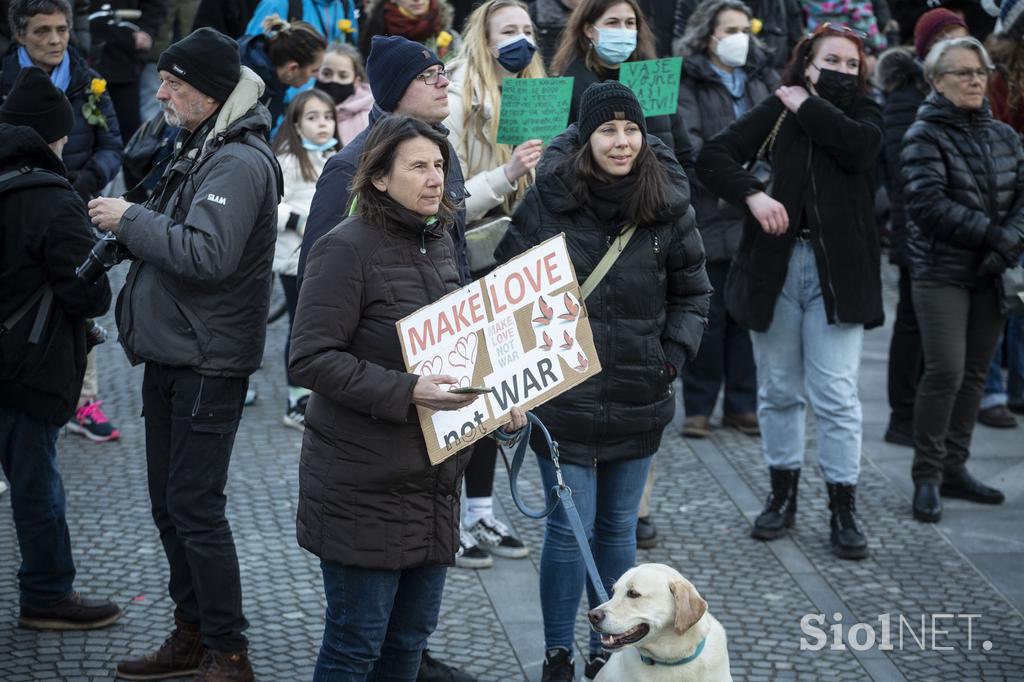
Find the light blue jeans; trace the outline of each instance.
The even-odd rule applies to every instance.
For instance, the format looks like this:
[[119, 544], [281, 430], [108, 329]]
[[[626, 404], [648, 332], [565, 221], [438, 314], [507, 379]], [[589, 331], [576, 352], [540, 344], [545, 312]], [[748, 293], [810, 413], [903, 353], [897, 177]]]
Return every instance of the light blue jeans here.
[[814, 252], [810, 243], [798, 239], [791, 256], [784, 287], [775, 305], [772, 323], [766, 332], [751, 332], [758, 377], [758, 415], [761, 428], [763, 457], [770, 468], [793, 469], [801, 467], [805, 450], [805, 411], [808, 400], [816, 417], [819, 464], [826, 480], [831, 483], [856, 484], [859, 476], [862, 434], [862, 417], [858, 391], [858, 378], [863, 340], [863, 326], [859, 324], [828, 324]]
[[[561, 463], [564, 480], [573, 492], [573, 499], [588, 537], [598, 571], [607, 592], [616, 581], [634, 565], [636, 557], [636, 528], [639, 505], [653, 456], [638, 459], [601, 463], [594, 467]], [[564, 647], [572, 650], [577, 609], [586, 583], [590, 609], [600, 603], [586, 576], [586, 568], [563, 507], [560, 503], [547, 519], [540, 560], [540, 591], [546, 649]], [[556, 484], [554, 467], [549, 459], [537, 456], [545, 491]], [[601, 652], [600, 636], [591, 630], [589, 647], [592, 655]]]

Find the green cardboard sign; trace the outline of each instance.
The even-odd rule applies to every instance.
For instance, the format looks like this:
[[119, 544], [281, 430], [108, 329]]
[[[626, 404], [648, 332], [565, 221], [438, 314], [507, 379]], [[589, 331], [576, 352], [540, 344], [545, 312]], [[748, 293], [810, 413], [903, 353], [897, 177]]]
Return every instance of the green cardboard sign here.
[[568, 124], [573, 82], [573, 77], [553, 78], [506, 78], [503, 82], [497, 143], [517, 145], [532, 139], [540, 139], [546, 142], [564, 131]]
[[637, 97], [646, 117], [672, 114], [677, 112], [682, 60], [682, 56], [671, 58], [621, 63], [620, 82], [630, 88]]

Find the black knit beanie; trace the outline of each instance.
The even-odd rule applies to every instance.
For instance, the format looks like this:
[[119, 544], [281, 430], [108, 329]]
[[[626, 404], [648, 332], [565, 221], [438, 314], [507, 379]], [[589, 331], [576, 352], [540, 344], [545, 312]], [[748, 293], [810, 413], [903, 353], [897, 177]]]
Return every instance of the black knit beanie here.
[[594, 131], [605, 122], [613, 120], [628, 120], [637, 124], [646, 136], [647, 130], [646, 123], [640, 103], [631, 89], [617, 81], [607, 81], [590, 85], [584, 92], [580, 99], [578, 120], [578, 139], [581, 144], [587, 142]]
[[196, 30], [181, 40], [171, 45], [160, 55], [157, 66], [158, 70], [166, 71], [221, 103], [225, 102], [238, 83], [241, 74], [238, 44], [227, 36], [209, 27], [205, 27]]
[[70, 103], [62, 91], [53, 85], [49, 76], [40, 68], [34, 66], [21, 69], [9, 94], [0, 109], [0, 123], [32, 127], [48, 145], [69, 134], [74, 124], [74, 114]]
[[366, 63], [366, 73], [375, 102], [384, 111], [392, 113], [415, 77], [432, 66], [437, 65], [444, 67], [444, 63], [431, 51], [421, 44], [399, 36], [377, 36], [372, 37], [371, 50]]

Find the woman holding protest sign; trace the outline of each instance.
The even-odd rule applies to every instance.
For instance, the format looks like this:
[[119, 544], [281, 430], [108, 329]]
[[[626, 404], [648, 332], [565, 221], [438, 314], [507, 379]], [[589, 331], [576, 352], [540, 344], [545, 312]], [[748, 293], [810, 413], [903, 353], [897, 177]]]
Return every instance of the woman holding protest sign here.
[[[459, 288], [459, 273], [449, 229], [456, 209], [444, 188], [444, 175], [452, 160], [443, 134], [417, 119], [396, 115], [380, 121], [370, 133], [352, 187], [356, 213], [316, 242], [305, 270], [292, 335], [289, 369], [297, 382], [313, 391], [307, 404], [300, 470], [297, 533], [300, 545], [320, 557], [327, 601], [326, 626], [313, 680], [366, 678], [374, 669], [381, 679], [415, 681], [427, 638], [436, 626], [447, 566], [452, 564], [459, 542], [459, 489], [468, 454], [461, 452], [433, 467], [430, 463], [415, 406], [438, 410], [464, 409], [480, 396], [449, 393], [454, 377], [407, 373], [395, 326], [397, 321]], [[525, 426], [525, 415], [513, 409], [509, 432]]]
[[[556, 75], [574, 77], [569, 122], [578, 121], [581, 95], [591, 84], [609, 80], [618, 80], [621, 63], [656, 59], [654, 40], [646, 19], [635, 0], [582, 0], [573, 12], [563, 33], [551, 69]], [[695, 157], [681, 113], [678, 109], [674, 114], [648, 117], [645, 123], [649, 133], [656, 136], [675, 152], [676, 160], [683, 166], [692, 182]]]
[[[579, 122], [551, 142], [538, 168], [536, 184], [528, 190], [495, 254], [503, 262], [562, 232], [583, 291], [592, 291], [585, 304], [603, 372], [535, 409], [559, 444], [561, 468], [588, 534], [602, 580], [608, 589], [635, 562], [637, 512], [652, 457], [675, 410], [673, 381], [678, 371], [697, 354], [712, 292], [705, 272], [703, 247], [694, 220], [685, 174], [670, 150], [648, 132], [639, 101], [629, 89], [615, 81], [591, 85], [581, 97]], [[574, 621], [585, 580], [584, 564], [564, 511], [560, 506], [547, 519], [540, 570], [546, 650], [543, 681], [573, 680]], [[532, 439], [546, 489], [555, 484], [555, 474], [544, 438]], [[592, 632], [587, 673], [592, 678], [605, 661], [599, 636]], [[596, 594], [588, 588], [590, 606], [596, 606]]]
[[[448, 65], [450, 115], [444, 122], [466, 178], [466, 208], [469, 233], [477, 226], [484, 230], [501, 229], [500, 217], [509, 216], [532, 180], [534, 168], [541, 158], [542, 140], [530, 140], [515, 147], [497, 143], [502, 84], [506, 78], [543, 78], [545, 72], [534, 42], [534, 27], [524, 4], [518, 0], [490, 0], [474, 10], [468, 19], [459, 56]], [[486, 567], [493, 563], [489, 555], [507, 558], [525, 558], [530, 551], [493, 513], [493, 486], [497, 449], [495, 441], [485, 439], [477, 443], [465, 476], [467, 498], [464, 513], [462, 551], [457, 558], [457, 565], [474, 568]], [[485, 270], [473, 272], [474, 277], [483, 276]]]

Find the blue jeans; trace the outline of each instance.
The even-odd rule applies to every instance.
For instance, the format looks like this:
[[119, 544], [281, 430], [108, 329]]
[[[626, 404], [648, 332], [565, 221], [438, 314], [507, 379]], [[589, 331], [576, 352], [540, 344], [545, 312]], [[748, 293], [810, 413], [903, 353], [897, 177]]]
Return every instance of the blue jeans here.
[[[980, 408], [985, 409], [1009, 403], [1016, 405], [1024, 405], [1024, 315], [1012, 315], [1008, 319], [1004, 338], [998, 346], [989, 367]], [[1005, 341], [1007, 356], [1007, 379], [1004, 385], [1001, 363], [1002, 348]]]
[[764, 332], [751, 332], [759, 382], [758, 415], [761, 427], [763, 456], [769, 467], [787, 469], [801, 468], [805, 449], [805, 410], [808, 399], [817, 419], [818, 460], [827, 482], [856, 485], [859, 477], [862, 433], [861, 406], [858, 395], [858, 378], [863, 340], [863, 326], [859, 324], [828, 324], [813, 247], [802, 239], [796, 243], [790, 259], [784, 287], [776, 302], [771, 326]]
[[22, 561], [18, 574], [21, 605], [46, 606], [63, 600], [71, 594], [75, 573], [68, 528], [65, 517], [65, 494], [57, 462], [56, 441], [60, 430], [15, 409], [0, 408], [0, 462], [10, 485], [11, 502]]
[[[588, 536], [597, 567], [605, 587], [608, 592], [617, 579], [634, 565], [636, 556], [636, 527], [639, 504], [653, 456], [598, 464], [597, 468], [561, 463], [564, 480], [573, 492], [573, 498]], [[540, 591], [546, 648], [561, 647], [573, 649], [575, 618], [585, 582], [590, 608], [596, 607], [600, 603], [586, 576], [585, 564], [563, 508], [560, 503], [547, 519], [540, 563]], [[554, 468], [549, 459], [537, 456], [545, 491], [557, 483]], [[601, 651], [599, 634], [590, 632], [590, 652], [597, 653]]]
[[325, 631], [313, 678], [314, 682], [412, 682], [416, 680], [423, 651], [437, 624], [447, 569], [443, 566], [427, 566], [399, 571], [357, 568], [321, 560], [327, 605]]

